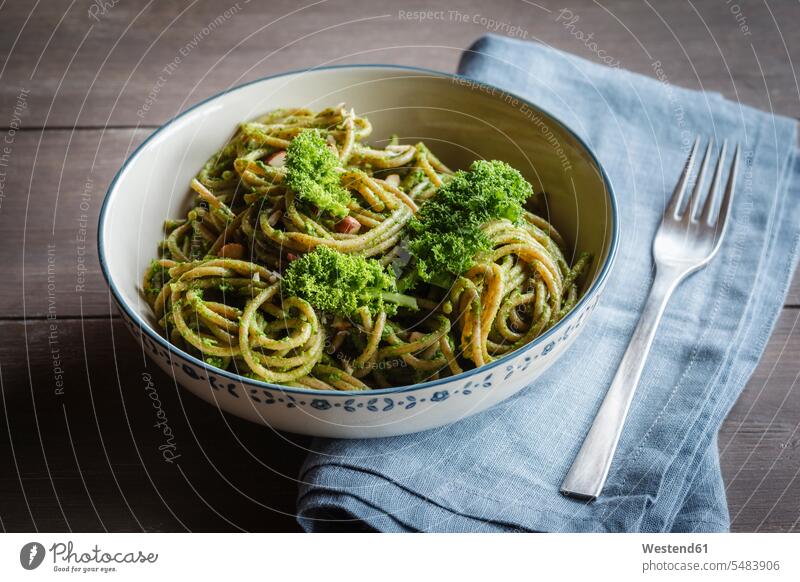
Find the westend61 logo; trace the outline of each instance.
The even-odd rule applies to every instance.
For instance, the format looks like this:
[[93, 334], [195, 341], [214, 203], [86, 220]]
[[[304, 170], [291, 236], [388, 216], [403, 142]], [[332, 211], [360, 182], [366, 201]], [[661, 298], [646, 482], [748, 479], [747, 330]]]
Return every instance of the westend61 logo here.
[[49, 552], [52, 557], [53, 570], [57, 572], [79, 572], [83, 573], [98, 572], [106, 573], [117, 571], [117, 564], [152, 564], [158, 560], [159, 554], [155, 553], [145, 553], [140, 550], [134, 551], [106, 552], [97, 545], [86, 551], [76, 551], [72, 541], [64, 543], [60, 542], [54, 543], [47, 551], [41, 543], [35, 542], [30, 542], [24, 545], [20, 552], [20, 563], [25, 570], [33, 570], [40, 566]]

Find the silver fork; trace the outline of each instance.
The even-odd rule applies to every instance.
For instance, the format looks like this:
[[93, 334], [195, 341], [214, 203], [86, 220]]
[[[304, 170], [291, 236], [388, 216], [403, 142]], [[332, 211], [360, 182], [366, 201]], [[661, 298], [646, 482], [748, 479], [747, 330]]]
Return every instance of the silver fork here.
[[642, 314], [615, 376], [591, 427], [561, 487], [562, 494], [592, 501], [600, 495], [606, 481], [632, 399], [640, 378], [659, 323], [674, 289], [689, 275], [705, 267], [718, 251], [726, 230], [726, 224], [734, 192], [734, 184], [739, 161], [739, 149], [738, 145], [733, 157], [724, 194], [717, 214], [718, 187], [726, 155], [727, 143], [723, 142], [711, 184], [701, 210], [702, 188], [713, 147], [713, 140], [709, 141], [695, 184], [688, 202], [684, 204], [685, 193], [700, 141], [699, 136], [695, 141], [672, 197], [666, 209], [653, 243], [653, 255], [656, 267], [656, 275]]

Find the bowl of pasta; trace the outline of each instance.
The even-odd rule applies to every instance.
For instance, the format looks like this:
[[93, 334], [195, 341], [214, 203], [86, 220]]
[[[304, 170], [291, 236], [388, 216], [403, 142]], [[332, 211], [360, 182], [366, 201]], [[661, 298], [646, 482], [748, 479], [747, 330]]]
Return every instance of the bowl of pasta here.
[[524, 388], [537, 389], [536, 378], [557, 361], [586, 324], [607, 280], [616, 250], [619, 227], [614, 195], [605, 173], [587, 145], [552, 115], [519, 97], [464, 78], [423, 69], [372, 65], [335, 67], [286, 73], [245, 84], [195, 105], [158, 129], [130, 156], [111, 183], [100, 216], [98, 243], [102, 269], [124, 321], [152, 360], [182, 386], [226, 412], [284, 431], [338, 438], [367, 438], [404, 434], [441, 426], [488, 408]]

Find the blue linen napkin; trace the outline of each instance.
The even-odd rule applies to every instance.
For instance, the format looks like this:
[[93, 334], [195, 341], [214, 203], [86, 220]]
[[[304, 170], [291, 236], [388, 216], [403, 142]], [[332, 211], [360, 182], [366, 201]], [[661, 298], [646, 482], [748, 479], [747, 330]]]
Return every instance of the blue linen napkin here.
[[[658, 80], [594, 64], [539, 44], [488, 36], [477, 41], [462, 57], [458, 73], [521, 95], [559, 117], [584, 138], [597, 153], [619, 197], [622, 237], [617, 264], [589, 325], [562, 359], [532, 386], [490, 410], [446, 427], [401, 437], [360, 441], [316, 440], [301, 472], [297, 519], [307, 531], [372, 528], [393, 531], [726, 531], [729, 521], [716, 444], [717, 431], [758, 362], [783, 303], [800, 248], [800, 163], [795, 155], [796, 122], [729, 101], [716, 94], [685, 90], [668, 85], [669, 64], [653, 64]], [[696, 134], [740, 143], [744, 154], [726, 240], [713, 263], [679, 287], [662, 321], [602, 497], [590, 504], [561, 496], [558, 488], [578, 450], [625, 349], [647, 295], [653, 275], [651, 243], [666, 202], [679, 175], [691, 142]]]

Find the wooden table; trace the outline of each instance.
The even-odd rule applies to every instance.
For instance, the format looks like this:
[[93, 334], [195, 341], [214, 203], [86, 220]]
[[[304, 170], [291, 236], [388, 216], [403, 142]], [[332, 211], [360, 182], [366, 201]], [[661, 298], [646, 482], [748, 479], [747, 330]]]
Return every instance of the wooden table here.
[[[25, 2], [13, 0], [0, 3], [0, 126], [4, 141], [0, 146], [0, 230], [6, 237], [0, 248], [0, 397], [0, 527], [5, 530], [209, 531], [222, 530], [293, 531], [297, 472], [309, 441], [228, 417], [179, 388], [145, 361], [115, 312], [99, 269], [94, 242], [98, 212], [108, 183], [127, 155], [153, 129], [189, 105], [232, 85], [288, 69], [339, 63], [378, 62], [419, 65], [453, 72], [461, 51], [493, 25], [482, 17], [499, 22], [500, 32], [542, 42], [596, 61], [600, 50], [626, 68], [653, 76], [653, 62], [660, 59], [672, 84], [715, 91], [754, 106], [796, 117], [800, 111], [800, 93], [791, 62], [800, 62], [800, 39], [794, 30], [800, 13], [797, 4], [745, 0], [655, 3], [624, 1], [572, 1], [570, 17], [555, 0], [441, 3], [434, 0], [296, 3], [287, 0], [222, 2], [118, 0]], [[800, 529], [800, 399], [796, 390], [800, 366], [800, 281], [796, 278], [762, 362], [722, 429], [719, 442], [734, 531], [787, 531]], [[182, 457], [177, 464], [164, 463], [158, 449], [161, 437], [142, 375], [150, 372]], [[444, 11], [421, 22], [414, 11]]]

